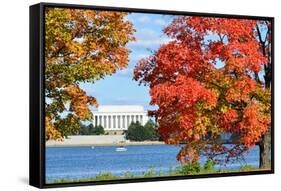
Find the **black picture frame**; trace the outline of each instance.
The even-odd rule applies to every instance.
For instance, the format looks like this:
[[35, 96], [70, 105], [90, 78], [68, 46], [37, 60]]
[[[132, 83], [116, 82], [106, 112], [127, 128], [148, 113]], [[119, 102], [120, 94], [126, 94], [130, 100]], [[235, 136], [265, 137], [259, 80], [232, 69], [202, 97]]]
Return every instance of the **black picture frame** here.
[[[30, 117], [29, 162], [29, 184], [36, 187], [41, 188], [64, 187], [74, 186], [97, 185], [105, 184], [128, 183], [137, 182], [160, 181], [184, 179], [204, 178], [251, 175], [266, 174], [270, 174], [274, 173], [274, 17], [255, 16], [208, 13], [163, 10], [145, 9], [118, 7], [110, 7], [87, 5], [61, 4], [51, 3], [40, 3], [30, 6], [30, 68], [30, 101]], [[46, 184], [45, 179], [45, 122], [44, 117], [45, 113], [44, 108], [45, 103], [44, 88], [44, 33], [45, 29], [44, 22], [44, 11], [46, 7], [72, 8], [117, 11], [129, 12], [146, 13], [178, 15], [198, 16], [217, 17], [262, 20], [267, 20], [271, 22], [272, 38], [272, 86], [271, 90], [272, 96], [271, 103], [272, 107], [271, 112], [272, 123], [271, 136], [271, 170], [241, 172], [235, 172], [218, 174], [216, 173], [212, 174], [190, 175], [186, 176], [168, 177], [140, 178], [128, 179], [110, 180], [90, 182], [86, 182], [51, 184]]]

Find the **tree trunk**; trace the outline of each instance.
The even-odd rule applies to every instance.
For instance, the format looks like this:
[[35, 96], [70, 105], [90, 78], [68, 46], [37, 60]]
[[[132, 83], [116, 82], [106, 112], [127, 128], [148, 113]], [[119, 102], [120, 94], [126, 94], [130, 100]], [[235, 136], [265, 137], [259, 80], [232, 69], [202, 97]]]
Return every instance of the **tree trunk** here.
[[[270, 89], [271, 89], [272, 74], [271, 57], [271, 51], [272, 46], [271, 41], [267, 41], [267, 39], [271, 39], [271, 24], [270, 22], [266, 22], [268, 32], [267, 30], [266, 36], [264, 42], [262, 39], [262, 34], [261, 30], [257, 24], [257, 30], [259, 41], [261, 45], [262, 51], [262, 55], [263, 53], [264, 57], [268, 58], [268, 64], [264, 65], [264, 71], [265, 73], [264, 78], [265, 84], [265, 88]], [[259, 142], [260, 154], [260, 162], [259, 167], [265, 169], [271, 169], [271, 129], [269, 126], [269, 131], [265, 134], [262, 137], [261, 141]], [[258, 83], [259, 79], [259, 77], [257, 81]], [[265, 44], [268, 43], [268, 45]]]
[[260, 152], [260, 162], [259, 167], [263, 169], [270, 169], [271, 167], [271, 157], [270, 159], [271, 151], [271, 131], [269, 130], [262, 138], [259, 144]]

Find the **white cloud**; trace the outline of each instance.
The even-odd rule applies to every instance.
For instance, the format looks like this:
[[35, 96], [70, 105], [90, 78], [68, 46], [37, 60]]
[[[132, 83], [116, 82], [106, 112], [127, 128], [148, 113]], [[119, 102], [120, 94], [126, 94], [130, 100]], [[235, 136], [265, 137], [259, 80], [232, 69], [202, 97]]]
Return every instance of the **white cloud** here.
[[159, 38], [158, 36], [158, 38], [143, 40], [138, 40], [134, 42], [130, 42], [128, 45], [129, 47], [140, 48], [148, 49], [152, 48], [156, 48], [157, 46], [157, 49], [160, 45], [165, 44], [173, 40], [169, 38]]
[[125, 69], [118, 71], [118, 74], [126, 76], [129, 76], [133, 74], [133, 69], [131, 68], [125, 68]]
[[143, 16], [138, 17], [138, 21], [141, 23], [149, 23], [151, 21], [150, 17], [149, 17], [145, 15]]
[[151, 55], [149, 54], [138, 54], [130, 56], [130, 62], [133, 64], [137, 63], [139, 61], [143, 58], [149, 57]]
[[156, 31], [148, 28], [143, 28], [139, 30], [138, 30], [136, 34], [137, 39], [142, 39], [140, 40], [147, 39], [158, 38], [160, 37], [162, 33]]
[[169, 23], [165, 20], [163, 19], [157, 19], [155, 20], [154, 21], [154, 22], [156, 25], [165, 26]]
[[156, 31], [152, 29], [147, 28], [143, 28], [143, 29], [138, 30], [135, 35], [136, 37], [136, 41], [130, 42], [128, 43], [128, 47], [131, 48], [149, 49], [153, 49], [158, 48], [161, 44], [165, 44], [172, 40], [166, 36], [160, 31]]
[[145, 58], [149, 56], [148, 54], [141, 54], [137, 55], [137, 57], [138, 61], [139, 60], [143, 58]]

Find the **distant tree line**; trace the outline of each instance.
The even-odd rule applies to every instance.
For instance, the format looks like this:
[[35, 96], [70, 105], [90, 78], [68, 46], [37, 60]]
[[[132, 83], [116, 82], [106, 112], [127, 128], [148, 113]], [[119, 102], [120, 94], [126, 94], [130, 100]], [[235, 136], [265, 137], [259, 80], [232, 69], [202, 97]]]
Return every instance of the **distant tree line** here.
[[142, 125], [137, 121], [138, 122], [133, 122], [129, 125], [128, 129], [125, 133], [126, 137], [126, 139], [134, 141], [147, 141], [145, 140], [154, 141], [159, 140], [159, 136], [158, 136], [156, 124], [151, 120], [149, 120], [144, 126]]
[[101, 125], [95, 126], [92, 124], [87, 125], [80, 123], [80, 127], [77, 131], [72, 134], [73, 135], [104, 135], [105, 133], [104, 129]]
[[[155, 141], [160, 140], [157, 130], [157, 127], [154, 121], [150, 120], [144, 125], [144, 126], [139, 123], [141, 122], [132, 122], [124, 133], [127, 140], [136, 141]], [[103, 135], [107, 134], [104, 129], [103, 126], [99, 125], [95, 126], [92, 124], [86, 125], [82, 123], [80, 123], [80, 128], [79, 128], [75, 131], [72, 132], [68, 135]]]

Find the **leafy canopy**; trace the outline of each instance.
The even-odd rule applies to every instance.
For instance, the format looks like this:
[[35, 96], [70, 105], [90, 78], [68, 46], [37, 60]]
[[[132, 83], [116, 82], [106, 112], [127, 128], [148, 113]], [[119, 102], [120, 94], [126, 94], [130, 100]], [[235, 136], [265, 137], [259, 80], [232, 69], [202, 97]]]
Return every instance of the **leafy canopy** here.
[[126, 137], [128, 140], [137, 141], [141, 141], [152, 140], [150, 141], [158, 140], [158, 136], [156, 127], [155, 123], [151, 120], [149, 120], [144, 126], [139, 123], [138, 121], [136, 122], [132, 122], [129, 126], [127, 131], [126, 132]]
[[132, 35], [134, 31], [132, 24], [124, 19], [127, 13], [119, 12], [102, 11], [59, 8], [47, 8], [45, 11], [45, 68], [46, 124], [46, 140], [53, 139], [60, 139], [70, 133], [76, 131], [79, 126], [79, 122], [91, 119], [92, 117], [89, 107], [98, 105], [97, 100], [93, 97], [88, 95], [79, 87], [79, 83], [88, 82], [95, 83], [96, 81], [114, 73], [118, 70], [125, 68], [129, 62], [128, 58], [129, 50], [124, 46], [130, 41], [134, 40]]
[[[259, 21], [240, 19], [197, 17], [180, 16], [174, 19], [172, 23], [164, 29], [164, 33], [170, 37], [172, 41], [162, 46], [152, 55], [139, 61], [134, 71], [134, 79], [146, 85], [150, 85], [151, 104], [159, 106], [157, 110], [150, 112], [157, 117], [159, 125], [158, 131], [167, 144], [175, 144], [186, 143], [177, 156], [178, 160], [184, 163], [197, 162], [201, 153], [208, 155], [210, 160], [217, 162], [227, 162], [238, 157], [245, 151], [254, 146], [269, 129], [271, 122], [271, 95], [270, 90], [271, 68], [270, 51], [271, 41], [271, 23], [267, 21]], [[232, 145], [225, 146], [218, 137], [225, 133], [237, 134], [240, 138]], [[226, 156], [222, 159], [218, 157], [220, 155]]]

